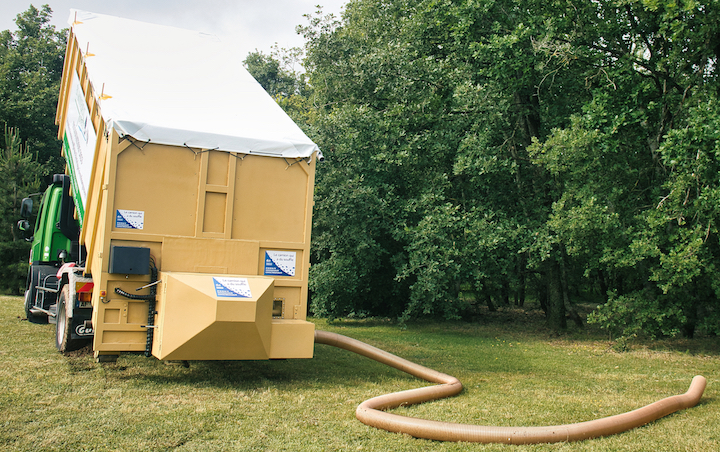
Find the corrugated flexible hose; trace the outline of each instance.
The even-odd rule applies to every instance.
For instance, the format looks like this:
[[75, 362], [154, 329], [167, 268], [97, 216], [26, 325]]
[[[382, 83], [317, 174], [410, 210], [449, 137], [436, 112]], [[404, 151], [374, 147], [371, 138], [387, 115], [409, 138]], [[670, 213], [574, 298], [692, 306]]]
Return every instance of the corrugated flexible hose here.
[[528, 444], [576, 441], [620, 433], [643, 425], [680, 410], [695, 406], [699, 401], [707, 384], [703, 376], [694, 376], [688, 391], [684, 394], [668, 397], [633, 411], [595, 420], [566, 425], [531, 427], [506, 427], [480, 426], [427, 420], [396, 415], [384, 411], [400, 406], [406, 406], [456, 395], [462, 390], [462, 383], [456, 378], [409, 361], [357, 340], [338, 334], [315, 330], [315, 343], [333, 346], [356, 353], [438, 385], [393, 393], [369, 399], [357, 406], [356, 417], [367, 425], [392, 432], [404, 433], [419, 438], [442, 441], [458, 441], [488, 443]]

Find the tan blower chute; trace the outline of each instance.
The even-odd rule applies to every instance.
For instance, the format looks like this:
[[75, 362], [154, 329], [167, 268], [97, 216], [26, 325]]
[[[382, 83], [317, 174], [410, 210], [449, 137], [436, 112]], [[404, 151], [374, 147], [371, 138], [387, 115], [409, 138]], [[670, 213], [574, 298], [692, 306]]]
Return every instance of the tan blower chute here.
[[694, 376], [688, 391], [684, 394], [668, 397], [633, 411], [591, 421], [555, 426], [527, 427], [507, 427], [479, 426], [426, 420], [390, 414], [384, 411], [400, 406], [406, 406], [456, 395], [462, 390], [462, 383], [454, 377], [419, 365], [354, 339], [338, 334], [315, 330], [315, 343], [335, 346], [361, 355], [439, 385], [394, 393], [373, 398], [361, 403], [356, 410], [356, 417], [367, 425], [393, 432], [405, 433], [418, 438], [443, 441], [460, 441], [486, 443], [531, 444], [581, 440], [619, 433], [651, 422], [679, 410], [695, 406], [699, 401], [707, 384], [703, 376]]

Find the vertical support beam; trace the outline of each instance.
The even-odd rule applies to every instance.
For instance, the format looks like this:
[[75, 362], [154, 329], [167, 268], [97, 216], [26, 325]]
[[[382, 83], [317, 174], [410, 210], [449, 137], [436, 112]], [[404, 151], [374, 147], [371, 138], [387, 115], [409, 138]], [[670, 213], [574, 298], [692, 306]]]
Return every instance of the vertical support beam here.
[[236, 157], [236, 153], [228, 153], [228, 169], [227, 186], [226, 209], [226, 213], [224, 233], [224, 239], [231, 239], [234, 214], [234, 199], [235, 195], [236, 179], [238, 160]]
[[207, 177], [209, 158], [209, 152], [200, 153], [201, 162], [199, 174], [198, 199], [195, 230], [195, 237], [202, 237], [203, 235], [204, 218], [206, 195]]
[[[232, 232], [237, 167], [238, 163], [234, 155], [223, 151], [207, 151], [200, 154], [201, 162], [198, 191], [198, 202], [196, 218], [195, 237], [201, 237], [231, 239]], [[223, 211], [207, 212], [207, 208], [220, 208], [220, 206], [208, 204], [208, 198], [214, 194], [220, 194], [224, 199]], [[223, 161], [223, 156], [226, 160], [226, 165], [224, 169], [224, 183], [218, 179], [217, 160]], [[222, 231], [213, 231], [206, 228], [210, 224], [221, 227]], [[217, 159], [214, 168], [210, 161], [211, 159]], [[215, 177], [210, 181], [211, 170]], [[223, 221], [218, 221], [221, 215]], [[216, 153], [221, 153], [221, 157]], [[215, 203], [218, 204], [217, 197]]]

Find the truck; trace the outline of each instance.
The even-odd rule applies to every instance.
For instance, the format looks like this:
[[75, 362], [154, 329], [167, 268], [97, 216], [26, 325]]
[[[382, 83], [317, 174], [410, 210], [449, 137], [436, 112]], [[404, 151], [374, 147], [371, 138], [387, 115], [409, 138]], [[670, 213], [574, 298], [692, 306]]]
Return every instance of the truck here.
[[312, 358], [315, 326], [306, 319], [315, 164], [323, 158], [320, 150], [248, 73], [233, 48], [212, 35], [73, 9], [56, 117], [66, 167], [64, 174], [54, 175], [35, 210], [31, 198], [22, 200], [20, 226], [33, 234], [24, 306], [28, 321], [55, 323], [57, 349], [65, 354], [90, 342], [96, 361], [112, 361], [125, 352], [143, 353], [166, 361]]

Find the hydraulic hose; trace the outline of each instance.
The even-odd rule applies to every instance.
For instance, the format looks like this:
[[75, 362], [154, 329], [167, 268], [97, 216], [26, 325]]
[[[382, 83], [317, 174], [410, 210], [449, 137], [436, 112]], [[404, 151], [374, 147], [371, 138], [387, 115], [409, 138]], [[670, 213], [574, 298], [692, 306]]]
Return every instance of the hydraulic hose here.
[[131, 294], [119, 288], [115, 287], [115, 292], [120, 295], [129, 299], [148, 301], [148, 321], [145, 327], [147, 330], [145, 356], [150, 357], [152, 353], [152, 346], [154, 334], [154, 325], [157, 289], [158, 275], [158, 269], [155, 264], [154, 258], [151, 255], [149, 264], [150, 274], [151, 274], [149, 288], [150, 286], [150, 293], [146, 295]]
[[586, 422], [553, 426], [527, 427], [508, 427], [480, 426], [427, 420], [397, 415], [383, 411], [400, 406], [406, 406], [455, 395], [462, 391], [462, 385], [458, 379], [409, 361], [357, 340], [338, 334], [315, 330], [315, 343], [333, 346], [359, 354], [407, 373], [440, 385], [398, 392], [369, 399], [357, 406], [356, 417], [364, 424], [388, 431], [407, 434], [419, 438], [442, 441], [458, 441], [488, 443], [529, 444], [576, 441], [620, 433], [649, 423], [674, 412], [694, 406], [699, 402], [706, 385], [706, 379], [702, 376], [694, 376], [689, 389], [685, 394], [668, 397], [633, 411]]
[[150, 294], [148, 301], [148, 316], [146, 340], [145, 356], [149, 358], [152, 354], [152, 349], [154, 334], [154, 323], [155, 315], [157, 290], [158, 270], [155, 264], [154, 258], [151, 257], [150, 262], [151, 279]]

